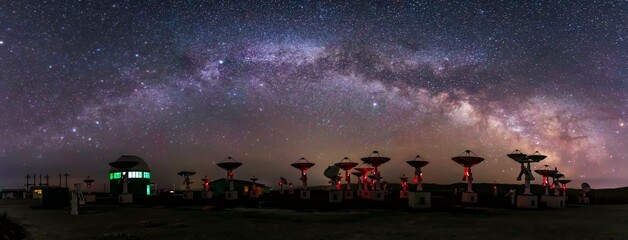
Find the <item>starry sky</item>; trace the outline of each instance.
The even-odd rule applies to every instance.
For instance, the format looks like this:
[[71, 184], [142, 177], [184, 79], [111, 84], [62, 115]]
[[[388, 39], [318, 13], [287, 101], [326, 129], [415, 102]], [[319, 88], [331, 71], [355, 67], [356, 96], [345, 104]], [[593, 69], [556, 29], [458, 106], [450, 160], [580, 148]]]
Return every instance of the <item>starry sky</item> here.
[[316, 164], [309, 172], [310, 185], [326, 184], [323, 169], [346, 156], [357, 162], [375, 149], [393, 160], [381, 167], [383, 178], [396, 183], [402, 174], [411, 175], [414, 170], [404, 162], [418, 154], [431, 163], [423, 169], [425, 183], [460, 183], [464, 169], [450, 159], [468, 149], [487, 159], [473, 169], [476, 182], [515, 183], [520, 166], [505, 156], [517, 148], [529, 154], [537, 150], [549, 157], [532, 168], [547, 164], [558, 169], [574, 181], [573, 188], [586, 181], [594, 188], [628, 186], [628, 2], [622, 1], [166, 1], [1, 1], [0, 11], [0, 188], [24, 186], [26, 173], [49, 173], [55, 185], [59, 174], [68, 172], [72, 183], [91, 175], [97, 187], [105, 182], [108, 164], [124, 154], [138, 155], [149, 163], [157, 186], [181, 185], [183, 179], [175, 173], [185, 169], [198, 172], [195, 181], [208, 174], [213, 180], [227, 175], [214, 164], [230, 155], [245, 164], [235, 172], [235, 178], [248, 178], [255, 174], [264, 183], [275, 186], [281, 175], [296, 184], [300, 173], [289, 165], [303, 156]]

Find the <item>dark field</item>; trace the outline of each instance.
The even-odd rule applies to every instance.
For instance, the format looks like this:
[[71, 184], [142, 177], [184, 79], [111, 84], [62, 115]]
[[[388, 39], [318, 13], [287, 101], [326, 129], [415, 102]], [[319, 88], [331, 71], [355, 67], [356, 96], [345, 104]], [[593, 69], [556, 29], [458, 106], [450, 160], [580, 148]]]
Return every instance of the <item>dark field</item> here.
[[490, 208], [454, 207], [425, 211], [359, 209], [326, 211], [243, 208], [218, 208], [200, 205], [183, 207], [150, 207], [137, 205], [119, 206], [112, 204], [95, 204], [81, 207], [79, 216], [71, 216], [68, 209], [49, 210], [33, 208], [38, 202], [31, 200], [13, 200], [5, 202], [5, 207], [11, 219], [23, 225], [30, 234], [29, 239], [218, 239], [423, 239], [628, 239], [628, 205], [605, 205], [571, 206], [565, 209], [519, 210]]

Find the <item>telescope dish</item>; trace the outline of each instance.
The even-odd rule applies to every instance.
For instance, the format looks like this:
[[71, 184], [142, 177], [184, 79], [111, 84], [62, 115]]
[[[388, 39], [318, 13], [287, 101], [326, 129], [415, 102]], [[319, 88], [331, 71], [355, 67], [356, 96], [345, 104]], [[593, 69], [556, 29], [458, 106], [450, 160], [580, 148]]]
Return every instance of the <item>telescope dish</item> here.
[[547, 166], [546, 164], [544, 169], [538, 169], [534, 170], [537, 174], [542, 175], [544, 177], [550, 177], [552, 175], [557, 173], [558, 171], [554, 169], [548, 168], [548, 164]]
[[555, 179], [561, 178], [564, 177], [564, 174], [560, 172], [557, 171], [556, 173], [550, 175], [550, 177], [554, 178]]
[[347, 157], [344, 158], [344, 159], [339, 162], [334, 164], [336, 166], [345, 171], [348, 171], [357, 166], [358, 164], [357, 162], [353, 162]]
[[177, 174], [184, 177], [195, 175], [194, 174], [197, 172], [187, 171], [182, 171]]
[[340, 168], [338, 166], [332, 165], [333, 166], [328, 166], [324, 172], [324, 175], [328, 178], [332, 179], [332, 180], [338, 177], [338, 172], [339, 174]]
[[537, 151], [535, 151], [532, 155], [528, 155], [527, 158], [534, 162], [540, 162], [540, 161], [545, 159], [547, 156], [541, 154]]
[[429, 161], [426, 161], [421, 158], [420, 155], [418, 155], [412, 160], [406, 161], [407, 163], [408, 164], [416, 169], [417, 168], [421, 168], [429, 164]]
[[365, 163], [370, 165], [374, 167], [377, 167], [391, 160], [390, 158], [382, 156], [378, 151], [373, 151], [368, 157], [364, 157], [360, 159]]
[[508, 157], [518, 162], [525, 161], [527, 160], [527, 155], [523, 153], [517, 149], [515, 151], [509, 154], [507, 154]]
[[565, 179], [559, 179], [558, 182], [562, 184], [566, 184], [571, 182], [573, 180]]
[[217, 163], [216, 165], [221, 168], [227, 171], [231, 171], [241, 166], [242, 164], [242, 163], [237, 161], [233, 158], [229, 156], [221, 162]]
[[315, 163], [313, 163], [309, 162], [306, 158], [302, 157], [296, 162], [291, 164], [293, 167], [298, 169], [302, 171], [306, 171], [307, 170], [315, 165]]
[[90, 179], [90, 176], [86, 176], [88, 177], [82, 181], [89, 185], [90, 184], [94, 182], [94, 179]]
[[362, 173], [362, 175], [366, 175], [374, 169], [375, 168], [370, 167], [368, 164], [364, 163], [359, 166], [354, 168], [354, 170], [358, 171]]
[[485, 158], [479, 157], [469, 150], [466, 150], [466, 151], [458, 156], [450, 158], [453, 160], [453, 161], [465, 167], [471, 167], [485, 160], [483, 159]]
[[404, 175], [406, 174], [402, 175], [402, 177], [400, 177], [400, 180], [403, 182], [407, 182], [408, 179], [409, 178]]
[[586, 183], [582, 183], [581, 186], [581, 187], [584, 192], [588, 192], [592, 189], [591, 188], [589, 184], [585, 182]]

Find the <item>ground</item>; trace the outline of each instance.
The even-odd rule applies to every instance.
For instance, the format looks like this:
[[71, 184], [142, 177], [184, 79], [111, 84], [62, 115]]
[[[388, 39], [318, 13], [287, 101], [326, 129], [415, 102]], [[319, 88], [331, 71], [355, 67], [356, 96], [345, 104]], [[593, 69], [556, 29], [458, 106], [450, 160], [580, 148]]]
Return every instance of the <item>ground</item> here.
[[242, 208], [220, 209], [206, 206], [174, 207], [151, 207], [107, 205], [94, 205], [82, 207], [78, 216], [69, 215], [69, 209], [46, 210], [33, 208], [34, 202], [25, 200], [5, 202], [6, 210], [13, 220], [24, 226], [29, 233], [29, 239], [174, 239], [300, 239], [341, 239], [346, 240], [357, 239], [361, 240], [370, 239], [487, 239], [628, 239], [628, 205], [603, 205], [573, 206], [563, 209], [531, 210], [522, 210], [483, 208], [456, 208], [414, 212], [394, 210], [300, 211], [289, 210]]

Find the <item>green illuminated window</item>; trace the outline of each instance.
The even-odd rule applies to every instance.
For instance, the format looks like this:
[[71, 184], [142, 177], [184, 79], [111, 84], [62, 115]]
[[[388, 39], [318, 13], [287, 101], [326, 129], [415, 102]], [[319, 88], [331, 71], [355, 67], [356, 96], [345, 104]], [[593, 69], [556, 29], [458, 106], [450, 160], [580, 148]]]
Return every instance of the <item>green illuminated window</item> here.
[[146, 195], [151, 195], [151, 186], [150, 185], [146, 185]]
[[[130, 171], [128, 172], [129, 176], [127, 177], [132, 178], [139, 178], [150, 179], [152, 173], [148, 172], [134, 171]], [[110, 180], [123, 178], [122, 177], [123, 173], [121, 172], [116, 172], [112, 173], [109, 173], [109, 178]]]
[[114, 173], [109, 173], [109, 179], [112, 180], [116, 179], [120, 179], [122, 175], [121, 172], [112, 172]]

